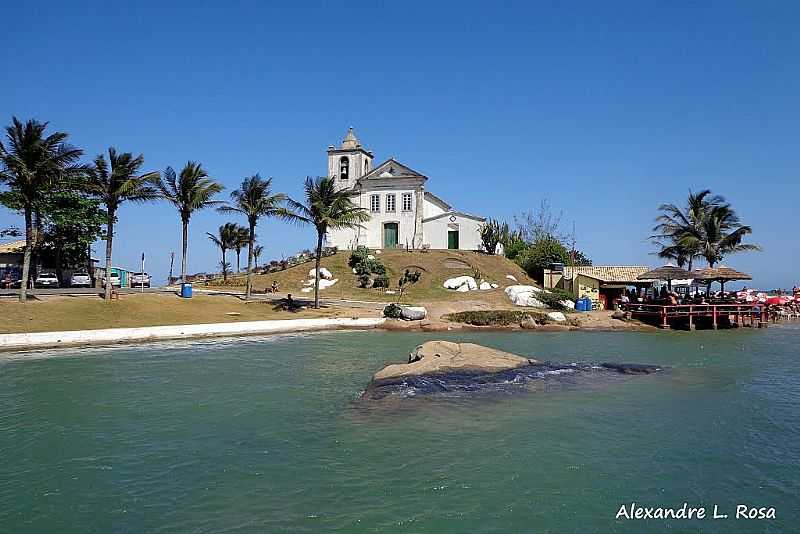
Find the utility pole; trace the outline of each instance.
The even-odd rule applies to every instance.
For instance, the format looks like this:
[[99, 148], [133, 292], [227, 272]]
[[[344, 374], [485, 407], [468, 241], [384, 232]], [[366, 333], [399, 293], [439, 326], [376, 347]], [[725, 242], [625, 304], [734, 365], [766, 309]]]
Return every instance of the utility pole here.
[[174, 258], [175, 254], [174, 251], [170, 251], [170, 266], [168, 284], [172, 285], [173, 277]]

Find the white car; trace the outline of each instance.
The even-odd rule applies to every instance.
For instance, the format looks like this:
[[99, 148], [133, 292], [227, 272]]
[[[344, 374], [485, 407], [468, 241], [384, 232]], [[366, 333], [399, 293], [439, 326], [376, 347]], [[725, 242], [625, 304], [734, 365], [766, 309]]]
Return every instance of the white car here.
[[[112, 272], [110, 275], [110, 279], [112, 288], [121, 286], [121, 282], [119, 274], [116, 272]], [[104, 275], [102, 284], [105, 289], [106, 286], [106, 278]]]
[[132, 273], [130, 285], [133, 288], [138, 288], [145, 287], [149, 288], [151, 284], [151, 278], [149, 274], [140, 272]]
[[85, 272], [76, 272], [71, 275], [70, 281], [70, 287], [86, 287], [88, 288], [92, 286], [92, 282], [91, 278], [89, 274]]
[[36, 278], [34, 283], [34, 287], [39, 288], [59, 288], [59, 281], [55, 273], [49, 272], [41, 272]]

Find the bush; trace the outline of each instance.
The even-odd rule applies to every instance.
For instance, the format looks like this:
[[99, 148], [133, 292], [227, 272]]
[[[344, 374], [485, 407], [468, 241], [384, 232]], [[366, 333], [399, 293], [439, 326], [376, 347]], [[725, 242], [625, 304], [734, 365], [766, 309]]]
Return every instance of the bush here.
[[369, 255], [369, 251], [366, 247], [362, 246], [358, 246], [351, 254], [347, 264], [352, 268], [356, 268], [358, 264], [363, 262], [367, 260], [367, 256]]
[[357, 278], [358, 280], [359, 287], [363, 288], [367, 288], [370, 286], [371, 280], [371, 276], [367, 273], [362, 273], [364, 274], [359, 274]]
[[382, 275], [374, 278], [372, 284], [372, 288], [389, 288], [389, 279], [386, 275]]
[[383, 315], [388, 318], [394, 318], [398, 319], [402, 318], [402, 310], [400, 306], [393, 303], [386, 306], [383, 311]]
[[561, 289], [556, 288], [551, 290], [541, 291], [536, 294], [536, 298], [549, 307], [555, 310], [567, 310], [571, 311], [571, 309], [563, 305], [561, 302], [565, 300], [573, 300], [574, 298], [571, 294]]
[[[506, 326], [517, 325], [529, 318], [534, 320], [540, 324], [548, 324], [553, 322], [545, 313], [531, 310], [480, 310], [476, 311], [467, 311], [449, 314], [443, 317], [449, 321], [479, 326]], [[569, 325], [576, 324], [574, 320], [568, 319], [566, 323], [560, 323]]]
[[557, 240], [553, 238], [542, 238], [531, 245], [516, 258], [516, 262], [524, 269], [529, 276], [541, 282], [543, 278], [543, 270], [550, 267], [552, 263], [561, 263], [568, 264], [569, 260], [569, 253], [565, 247]]
[[504, 246], [505, 256], [509, 259], [514, 260], [531, 246], [521, 238], [515, 238], [510, 240], [508, 244]]

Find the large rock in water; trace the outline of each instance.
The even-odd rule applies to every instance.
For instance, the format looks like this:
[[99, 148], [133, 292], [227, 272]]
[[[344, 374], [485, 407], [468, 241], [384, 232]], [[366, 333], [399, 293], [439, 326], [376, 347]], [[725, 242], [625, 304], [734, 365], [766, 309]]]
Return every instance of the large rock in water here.
[[538, 363], [537, 361], [494, 349], [471, 343], [456, 343], [444, 341], [429, 341], [417, 347], [409, 356], [409, 363], [388, 365], [373, 376], [373, 382], [405, 377], [442, 374], [456, 372], [494, 373]]

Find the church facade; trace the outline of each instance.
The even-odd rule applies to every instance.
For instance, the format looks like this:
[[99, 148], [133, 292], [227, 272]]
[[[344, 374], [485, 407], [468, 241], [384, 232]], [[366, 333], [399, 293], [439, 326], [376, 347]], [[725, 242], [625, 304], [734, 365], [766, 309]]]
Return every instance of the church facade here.
[[377, 165], [373, 165], [373, 153], [364, 148], [350, 128], [340, 147], [328, 146], [328, 176], [334, 178], [337, 189], [349, 189], [359, 193], [352, 198], [355, 204], [366, 209], [371, 219], [360, 228], [352, 229], [332, 230], [326, 237], [326, 245], [343, 249], [353, 249], [360, 245], [378, 249], [385, 248], [414, 248], [477, 250], [481, 248], [480, 229], [485, 222], [484, 218], [453, 209], [448, 203], [427, 190], [428, 177], [391, 158]]

